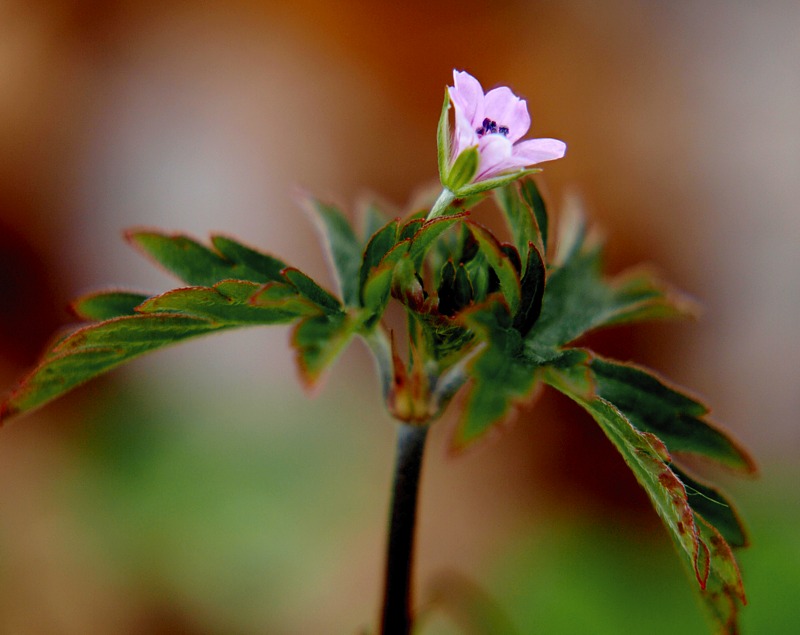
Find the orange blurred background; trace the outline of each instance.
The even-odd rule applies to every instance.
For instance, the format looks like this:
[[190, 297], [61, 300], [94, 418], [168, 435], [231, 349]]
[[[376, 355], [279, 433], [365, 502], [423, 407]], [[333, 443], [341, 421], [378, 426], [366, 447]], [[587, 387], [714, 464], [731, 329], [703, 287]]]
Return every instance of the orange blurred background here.
[[[800, 318], [800, 125], [800, 6], [793, 2], [738, 3], [613, 0], [605, 2], [327, 2], [36, 1], [5, 0], [0, 7], [0, 381], [8, 388], [34, 361], [56, 329], [69, 323], [68, 299], [91, 289], [114, 286], [159, 292], [174, 283], [126, 246], [120, 235], [127, 226], [156, 226], [204, 237], [219, 229], [273, 253], [329, 282], [313, 227], [293, 200], [299, 186], [350, 208], [373, 192], [399, 206], [436, 178], [435, 130], [444, 87], [454, 68], [469, 70], [487, 87], [504, 83], [529, 100], [535, 137], [558, 137], [569, 144], [566, 159], [546, 165], [541, 180], [554, 214], [568, 194], [577, 192], [607, 236], [610, 271], [647, 260], [706, 307], [701, 321], [620, 329], [591, 340], [600, 352], [646, 363], [707, 398], [717, 419], [754, 450], [764, 474], [756, 483], [722, 478], [746, 502], [771, 491], [779, 507], [753, 511], [754, 548], [746, 561], [758, 588], [760, 549], [771, 539], [756, 530], [800, 516], [796, 488], [800, 401], [795, 368]], [[393, 434], [364, 350], [348, 351], [319, 395], [308, 402], [295, 381], [285, 328], [231, 334], [156, 354], [4, 428], [0, 434], [0, 631], [11, 633], [339, 633], [370, 627], [377, 613]], [[575, 522], [653, 535], [651, 549], [670, 550], [646, 501], [598, 430], [569, 404], [546, 394], [536, 407], [524, 408], [506, 432], [459, 458], [447, 455], [447, 422], [434, 431], [423, 484], [419, 550], [419, 591], [442, 569], [459, 570], [503, 595], [502, 564], [507, 547], [546, 527]], [[765, 591], [748, 610], [758, 616], [775, 596]], [[797, 548], [781, 560], [800, 565]]]

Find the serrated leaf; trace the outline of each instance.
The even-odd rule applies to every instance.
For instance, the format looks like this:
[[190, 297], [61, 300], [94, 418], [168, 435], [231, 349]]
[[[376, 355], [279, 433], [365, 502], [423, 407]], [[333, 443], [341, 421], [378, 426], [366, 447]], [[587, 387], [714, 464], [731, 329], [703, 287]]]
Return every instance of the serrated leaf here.
[[686, 316], [690, 311], [688, 303], [645, 271], [628, 272], [609, 280], [602, 277], [600, 247], [584, 249], [579, 246], [570, 251], [566, 260], [549, 274], [540, 317], [528, 335], [537, 345], [559, 347], [572, 341], [589, 331], [608, 326], [657, 318]]
[[542, 249], [542, 240], [531, 210], [527, 204], [521, 199], [519, 184], [511, 183], [502, 188], [498, 188], [494, 193], [498, 205], [503, 212], [517, 251], [521, 258], [521, 270], [524, 271], [527, 267], [528, 245], [533, 244]]
[[326, 204], [312, 198], [307, 198], [307, 205], [317, 219], [320, 230], [324, 237], [327, 248], [336, 276], [337, 282], [345, 304], [349, 306], [357, 306], [359, 299], [359, 273], [362, 257], [362, 247], [349, 222], [342, 212], [332, 205]]
[[364, 302], [364, 290], [367, 280], [373, 269], [379, 265], [384, 257], [395, 245], [397, 241], [397, 232], [398, 222], [396, 219], [389, 222], [371, 237], [364, 251], [359, 273], [359, 286], [362, 306]]
[[525, 179], [520, 182], [521, 193], [524, 200], [532, 211], [541, 242], [534, 241], [537, 247], [541, 247], [541, 253], [544, 258], [548, 248], [549, 221], [546, 207], [539, 191], [535, 183], [532, 179]]
[[307, 387], [313, 387], [319, 380], [321, 375], [335, 360], [354, 335], [359, 325], [358, 321], [345, 313], [317, 316], [304, 319], [296, 327], [292, 336], [292, 344], [296, 350], [298, 366], [300, 370], [301, 378]]
[[[379, 235], [393, 224], [391, 224], [374, 236], [365, 253], [361, 271], [362, 275], [368, 269], [361, 286], [362, 305], [376, 312], [382, 312], [388, 300], [395, 266], [402, 260], [408, 258], [417, 270], [421, 267], [421, 262], [436, 239], [447, 229], [464, 218], [467, 214], [458, 214], [426, 221], [412, 236], [392, 245], [375, 264], [367, 264], [375, 262], [377, 256], [389, 242], [388, 238], [383, 238]], [[371, 246], [373, 242], [378, 244]]]
[[596, 357], [592, 361], [590, 366], [595, 379], [597, 394], [619, 408], [637, 429], [655, 434], [663, 441], [671, 452], [685, 452], [699, 454], [724, 464], [728, 467], [751, 473], [756, 470], [752, 458], [723, 432], [702, 419], [708, 412], [707, 407], [694, 399], [668, 386], [651, 372], [638, 367]]
[[704, 594], [704, 607], [722, 635], [739, 635], [738, 614], [741, 607], [747, 603], [740, 572], [731, 548], [717, 529], [700, 514], [695, 514], [695, 523], [700, 532], [701, 539], [709, 548], [712, 565]]
[[589, 412], [621, 454], [646, 492], [666, 527], [682, 560], [697, 580], [700, 597], [725, 633], [735, 634], [735, 619], [729, 620], [732, 610], [735, 617], [737, 602], [744, 597], [730, 593], [731, 588], [741, 590], [741, 579], [731, 555], [729, 546], [717, 531], [703, 526], [690, 502], [686, 488], [681, 480], [667, 463], [670, 459], [667, 449], [654, 434], [638, 431], [621, 411], [599, 396], [591, 397], [575, 392], [560, 370], [549, 368], [543, 375], [545, 381], [574, 400]]
[[288, 323], [300, 317], [318, 312], [315, 306], [310, 304], [285, 302], [271, 306], [263, 302], [259, 304], [250, 301], [262, 288], [259, 284], [242, 281], [226, 281], [212, 287], [192, 287], [173, 290], [146, 300], [136, 309], [142, 313], [175, 313], [209, 320], [213, 324], [226, 326]]
[[399, 228], [397, 242], [400, 242], [411, 238], [421, 229], [425, 222], [425, 218], [412, 218], [406, 222]]
[[513, 328], [506, 308], [501, 301], [489, 299], [486, 304], [463, 312], [459, 318], [467, 328], [475, 332], [482, 341], [482, 349], [468, 365], [468, 373], [472, 381], [462, 416], [454, 439], [457, 446], [463, 447], [481, 436], [490, 428], [503, 420], [513, 404], [529, 397], [537, 380], [537, 363], [525, 354], [523, 341], [518, 331]]
[[163, 315], [141, 315], [121, 317], [82, 328], [58, 342], [42, 361], [19, 385], [3, 405], [0, 419], [39, 407], [85, 382], [119, 365], [145, 353], [191, 337], [218, 331], [224, 328], [205, 319], [169, 314]]
[[422, 262], [435, 242], [446, 230], [467, 218], [469, 214], [465, 212], [448, 215], [450, 216], [436, 218], [426, 221], [416, 233], [412, 236], [409, 248], [409, 253], [411, 258], [417, 269], [421, 268]]
[[512, 315], [516, 314], [520, 307], [521, 295], [519, 275], [513, 264], [503, 251], [502, 247], [488, 230], [472, 222], [468, 222], [467, 225], [479, 244], [482, 252], [500, 281], [500, 288], [510, 308]]
[[514, 317], [513, 327], [518, 330], [523, 337], [529, 332], [539, 317], [545, 290], [545, 266], [542, 258], [533, 243], [529, 243], [527, 251], [526, 268], [520, 282], [521, 297], [520, 302], [520, 309]]
[[135, 246], [167, 270], [191, 286], [212, 286], [219, 281], [227, 279], [238, 279], [261, 283], [265, 283], [276, 279], [277, 272], [286, 267], [284, 263], [220, 236], [215, 237], [216, 243], [236, 255], [236, 259], [230, 259], [185, 235], [179, 234], [166, 234], [154, 231], [133, 230], [126, 234], [127, 239]]
[[271, 255], [263, 253], [225, 236], [219, 235], [211, 235], [212, 246], [223, 256], [235, 265], [232, 278], [247, 280], [253, 282], [263, 283], [282, 281], [281, 272], [288, 266], [285, 262]]
[[70, 307], [73, 313], [78, 317], [85, 320], [100, 321], [128, 315], [133, 315], [135, 307], [145, 301], [149, 296], [139, 293], [119, 291], [94, 292], [81, 297], [71, 303]]
[[311, 278], [296, 268], [289, 267], [283, 270], [282, 274], [285, 279], [297, 289], [299, 293], [328, 314], [334, 314], [341, 313], [342, 309], [342, 305], [338, 299], [330, 293], [324, 289]]
[[261, 287], [251, 295], [248, 301], [255, 306], [286, 311], [299, 316], [309, 316], [323, 313], [319, 306], [300, 294], [292, 284], [272, 282]]
[[718, 489], [694, 479], [673, 464], [672, 469], [684, 485], [693, 510], [697, 514], [701, 515], [709, 524], [713, 525], [731, 547], [747, 547], [749, 542], [746, 531], [733, 505]]
[[394, 270], [396, 262], [388, 262], [373, 268], [364, 286], [362, 293], [363, 298], [362, 303], [365, 309], [376, 316], [382, 314], [389, 300]]

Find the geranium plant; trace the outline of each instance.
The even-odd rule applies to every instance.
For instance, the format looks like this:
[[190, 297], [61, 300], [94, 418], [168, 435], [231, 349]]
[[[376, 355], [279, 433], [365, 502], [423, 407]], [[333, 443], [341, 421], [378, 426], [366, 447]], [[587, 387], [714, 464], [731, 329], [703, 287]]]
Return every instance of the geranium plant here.
[[[303, 383], [312, 387], [354, 337], [365, 341], [373, 355], [386, 408], [397, 421], [397, 456], [389, 530], [381, 634], [408, 635], [415, 619], [410, 594], [416, 504], [424, 445], [430, 427], [440, 419], [458, 392], [460, 411], [453, 444], [460, 447], [476, 442], [544, 384], [572, 398], [592, 416], [624, 458], [656, 508], [718, 632], [736, 633], [738, 609], [746, 600], [732, 548], [745, 546], [747, 537], [731, 504], [718, 490], [695, 479], [675, 457], [694, 453], [746, 474], [756, 468], [745, 451], [706, 419], [708, 408], [645, 368], [603, 357], [573, 343], [586, 333], [603, 327], [686, 314], [692, 305], [643, 268], [609, 278], [602, 273], [602, 247], [578, 215], [563, 215], [556, 245], [543, 199], [531, 177], [537, 164], [564, 156], [566, 145], [555, 139], [523, 139], [531, 124], [526, 103], [504, 86], [485, 93], [478, 81], [466, 72], [454, 72], [454, 85], [447, 89], [438, 127], [438, 160], [442, 194], [402, 218], [386, 219], [374, 207], [358, 232], [338, 208], [309, 197], [305, 202], [318, 219], [338, 284], [336, 293], [326, 289], [294, 266], [223, 235], [214, 235], [207, 246], [185, 235], [146, 230], [129, 231], [127, 241], [181, 280], [184, 286], [155, 296], [117, 291], [92, 294], [73, 303], [74, 314], [89, 322], [54, 342], [33, 371], [23, 379], [2, 405], [3, 419], [35, 409], [84, 382], [138, 356], [188, 338], [246, 326], [293, 323], [292, 341]], [[513, 238], [509, 244], [470, 218], [470, 209], [482, 200], [492, 200]], [[406, 328], [389, 330], [384, 314], [390, 301], [400, 305], [407, 319]]]

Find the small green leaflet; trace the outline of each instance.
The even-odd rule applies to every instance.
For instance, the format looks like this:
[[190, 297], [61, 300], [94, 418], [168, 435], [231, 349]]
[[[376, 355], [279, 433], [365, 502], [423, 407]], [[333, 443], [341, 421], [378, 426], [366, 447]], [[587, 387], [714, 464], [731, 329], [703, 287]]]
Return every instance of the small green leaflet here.
[[332, 205], [321, 202], [309, 196], [305, 196], [305, 206], [311, 213], [316, 220], [328, 251], [344, 303], [349, 306], [357, 306], [359, 299], [359, 290], [358, 285], [359, 273], [362, 257], [362, 246], [346, 217], [339, 209]]
[[231, 239], [215, 235], [212, 240], [215, 249], [211, 249], [182, 234], [168, 234], [154, 231], [134, 230], [125, 234], [129, 242], [160, 265], [186, 283], [192, 286], [212, 286], [218, 282], [228, 279], [236, 279], [262, 283], [279, 280], [280, 271], [288, 266], [274, 257], [260, 253]]

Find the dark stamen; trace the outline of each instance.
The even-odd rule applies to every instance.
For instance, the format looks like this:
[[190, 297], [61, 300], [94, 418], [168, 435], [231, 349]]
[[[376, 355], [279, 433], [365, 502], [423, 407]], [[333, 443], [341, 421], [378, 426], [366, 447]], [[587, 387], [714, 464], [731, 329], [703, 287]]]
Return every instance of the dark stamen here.
[[476, 129], [477, 136], [483, 136], [486, 134], [500, 134], [507, 137], [509, 133], [509, 128], [506, 126], [502, 126], [498, 127], [497, 122], [492, 120], [487, 117], [483, 121], [481, 127]]

